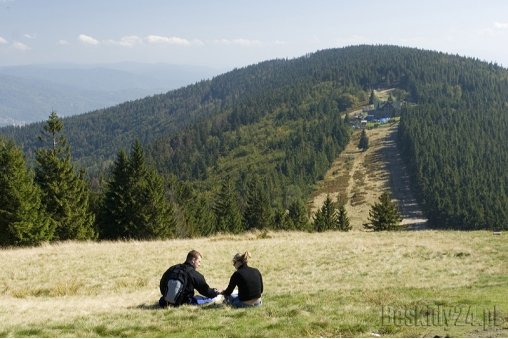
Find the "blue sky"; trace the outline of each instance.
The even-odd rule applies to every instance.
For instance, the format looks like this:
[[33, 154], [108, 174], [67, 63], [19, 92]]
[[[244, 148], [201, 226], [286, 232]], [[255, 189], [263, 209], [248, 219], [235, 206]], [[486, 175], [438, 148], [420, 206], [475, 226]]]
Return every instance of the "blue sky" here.
[[348, 0], [279, 1], [273, 0], [239, 1], [163, 0], [0, 0], [0, 66], [48, 63], [111, 63], [127, 61], [195, 65], [224, 69], [230, 69], [276, 58], [294, 58], [317, 50], [361, 44], [388, 44], [421, 48], [468, 56], [508, 66], [508, 1], [502, 0], [467, 1], [463, 0], [392, 1]]

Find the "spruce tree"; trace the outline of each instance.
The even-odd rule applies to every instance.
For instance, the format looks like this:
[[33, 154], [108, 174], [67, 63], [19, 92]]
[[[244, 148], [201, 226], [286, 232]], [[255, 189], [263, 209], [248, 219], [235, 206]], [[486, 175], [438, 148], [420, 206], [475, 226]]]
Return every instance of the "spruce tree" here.
[[47, 214], [40, 201], [40, 188], [34, 183], [32, 171], [26, 169], [26, 160], [24, 155], [20, 148], [16, 147], [14, 141], [6, 142], [4, 138], [0, 135], [0, 246], [27, 246], [38, 245], [42, 242], [51, 240], [54, 232], [54, 224]]
[[101, 210], [101, 238], [108, 239], [118, 239], [122, 238], [133, 239], [147, 239], [170, 238], [175, 236], [176, 221], [174, 217], [174, 209], [170, 202], [166, 200], [164, 182], [154, 169], [145, 165], [144, 152], [140, 142], [137, 140], [133, 143], [130, 156], [122, 149], [119, 153], [112, 169], [112, 176], [107, 185], [104, 201]]
[[379, 100], [375, 94], [373, 89], [372, 91], [371, 89], [371, 93], [369, 99], [369, 104], [374, 104], [374, 103], [379, 101]]
[[144, 180], [145, 184], [138, 187], [138, 192], [140, 200], [141, 208], [139, 208], [139, 224], [138, 233], [135, 237], [141, 239], [166, 239], [174, 237], [176, 226], [176, 221], [173, 216], [174, 212], [172, 204], [166, 200], [165, 193], [164, 183], [163, 179], [159, 176], [154, 168], [146, 168]]
[[112, 169], [111, 178], [107, 183], [103, 202], [101, 207], [100, 230], [100, 237], [103, 239], [112, 239], [127, 238], [129, 226], [131, 222], [130, 210], [132, 203], [131, 179], [129, 171], [129, 164], [128, 157], [124, 149], [121, 149], [117, 156]]
[[258, 177], [255, 175], [251, 180], [248, 185], [246, 206], [243, 214], [243, 218], [246, 230], [257, 229], [265, 229], [270, 227], [272, 222], [272, 214], [269, 199], [266, 191], [261, 184]]
[[339, 207], [337, 215], [337, 223], [336, 228], [341, 231], [350, 231], [352, 227], [350, 224], [350, 222], [345, 209], [345, 207], [342, 203]]
[[369, 223], [364, 224], [364, 228], [376, 231], [390, 231], [400, 229], [404, 227], [399, 224], [403, 219], [397, 208], [396, 204], [390, 200], [388, 192], [384, 192], [379, 198], [379, 202], [374, 204], [369, 212]]
[[283, 209], [282, 207], [278, 207], [274, 212], [273, 219], [273, 229], [276, 230], [287, 230], [291, 229], [291, 223], [288, 216], [288, 211]]
[[347, 112], [344, 117], [344, 123], [349, 126], [350, 122], [349, 116]]
[[223, 181], [220, 190], [216, 196], [213, 208], [216, 220], [216, 229], [218, 232], [231, 233], [240, 233], [242, 229], [242, 219], [236, 200], [236, 192], [228, 174]]
[[304, 231], [308, 231], [310, 228], [310, 224], [309, 219], [307, 215], [307, 210], [304, 203], [299, 199], [295, 199], [290, 205], [288, 209], [288, 215], [291, 229], [295, 230]]
[[97, 233], [93, 227], [95, 217], [90, 208], [89, 203], [90, 187], [85, 181], [83, 170], [76, 173], [74, 166], [71, 162], [70, 148], [62, 132], [63, 126], [55, 111], [52, 111], [48, 120], [44, 126], [43, 134], [38, 138], [42, 143], [49, 144], [49, 148], [40, 148], [36, 152], [35, 182], [41, 187], [43, 204], [55, 224], [54, 240], [81, 240], [96, 239]]
[[335, 229], [336, 225], [336, 208], [332, 201], [330, 195], [328, 194], [323, 205], [320, 210], [316, 212], [314, 223], [314, 227], [315, 231], [320, 232], [326, 231], [328, 230]]
[[192, 220], [195, 226], [198, 231], [197, 235], [204, 236], [209, 236], [215, 233], [215, 224], [213, 216], [214, 216], [208, 200], [201, 196], [196, 196], [194, 203], [190, 205], [192, 214]]
[[195, 237], [212, 235], [215, 231], [215, 224], [213, 211], [211, 209], [209, 201], [203, 196], [198, 195], [189, 182], [176, 181], [176, 177], [172, 177], [169, 184], [172, 198], [172, 201], [176, 204], [175, 209], [181, 217], [177, 221], [177, 237]]
[[366, 133], [365, 129], [363, 129], [361, 134], [358, 146], [362, 151], [366, 151], [369, 147], [369, 140], [366, 134]]

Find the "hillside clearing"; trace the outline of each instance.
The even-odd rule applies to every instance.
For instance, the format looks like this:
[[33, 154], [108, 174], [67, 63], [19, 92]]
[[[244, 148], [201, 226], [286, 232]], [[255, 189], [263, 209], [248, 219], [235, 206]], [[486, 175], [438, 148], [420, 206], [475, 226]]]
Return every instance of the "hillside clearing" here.
[[324, 180], [319, 183], [319, 187], [310, 197], [312, 214], [321, 206], [329, 193], [333, 200], [344, 204], [353, 229], [359, 230], [363, 229], [363, 224], [368, 222], [369, 212], [372, 205], [376, 203], [383, 192], [388, 191], [393, 200], [397, 203], [404, 219], [401, 224], [410, 225], [414, 228], [425, 228], [425, 223], [420, 206], [416, 202], [409, 186], [409, 182], [395, 144], [397, 129], [397, 123], [365, 131], [369, 139], [369, 149], [364, 152], [357, 148], [361, 131], [354, 132], [349, 143], [344, 151], [334, 162], [326, 174]]
[[[494, 236], [488, 232], [450, 232], [426, 231], [402, 232], [250, 233], [239, 236], [225, 235], [199, 239], [143, 242], [62, 243], [27, 249], [8, 249], [0, 251], [2, 274], [0, 278], [0, 335], [6, 337], [328, 337], [372, 337], [373, 333], [380, 336], [429, 337], [436, 335], [457, 337], [508, 336], [506, 286], [508, 248], [504, 236]], [[237, 252], [248, 250], [253, 254], [252, 265], [263, 273], [265, 289], [262, 308], [239, 310], [211, 306], [199, 308], [185, 306], [178, 309], [159, 309], [156, 305], [159, 296], [158, 285], [160, 277], [168, 266], [183, 261], [189, 249], [198, 249], [203, 255], [202, 272], [212, 287], [224, 288], [232, 272], [230, 259]], [[426, 323], [425, 313], [419, 313], [414, 318], [383, 317], [383, 311], [411, 312], [416, 309], [448, 312], [447, 322]], [[483, 311], [496, 308], [498, 314], [484, 322]], [[474, 309], [476, 313], [467, 318], [458, 311]]]

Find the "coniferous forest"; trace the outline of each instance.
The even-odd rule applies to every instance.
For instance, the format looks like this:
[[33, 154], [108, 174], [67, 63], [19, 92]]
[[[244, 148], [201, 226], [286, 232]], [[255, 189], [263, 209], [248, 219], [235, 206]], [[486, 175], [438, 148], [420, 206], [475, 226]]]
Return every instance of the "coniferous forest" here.
[[[409, 93], [401, 112], [398, 144], [415, 192], [431, 227], [443, 229], [505, 229], [508, 201], [508, 70], [495, 64], [456, 55], [396, 46], [354, 46], [320, 51], [294, 59], [276, 59], [243, 68], [180, 89], [84, 114], [60, 119], [51, 114], [50, 120], [22, 127], [0, 128], [0, 245], [29, 245], [46, 241], [69, 239], [146, 239], [205, 236], [219, 232], [236, 233], [251, 229], [324, 230], [322, 225], [337, 225], [333, 221], [314, 226], [305, 206], [308, 195], [349, 141], [352, 130], [340, 113], [368, 103], [373, 89], [396, 88]], [[52, 136], [41, 143], [43, 131]], [[48, 173], [60, 173], [58, 177], [49, 177]], [[64, 198], [64, 192], [75, 199]]]

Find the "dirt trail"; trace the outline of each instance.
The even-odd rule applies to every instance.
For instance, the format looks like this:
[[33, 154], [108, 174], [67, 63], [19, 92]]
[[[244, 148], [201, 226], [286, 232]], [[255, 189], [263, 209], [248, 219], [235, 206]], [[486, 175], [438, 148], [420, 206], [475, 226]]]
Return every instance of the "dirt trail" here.
[[408, 229], [426, 229], [426, 221], [423, 217], [421, 208], [417, 203], [410, 189], [408, 178], [395, 142], [397, 135], [397, 124], [389, 126], [366, 130], [369, 141], [369, 149], [362, 153], [357, 147], [361, 131], [355, 131], [350, 142], [344, 151], [335, 161], [323, 180], [319, 184], [319, 189], [312, 194], [310, 206], [313, 213], [321, 206], [329, 193], [333, 201], [340, 201], [344, 204], [353, 229], [362, 230], [363, 224], [368, 222], [369, 212], [372, 205], [378, 202], [379, 197], [383, 192], [388, 191], [392, 200], [396, 202], [403, 217], [402, 224], [408, 225]]
[[388, 170], [390, 174], [391, 192], [390, 196], [398, 202], [399, 210], [404, 218], [401, 224], [408, 224], [408, 227], [415, 229], [421, 229], [426, 228], [426, 220], [423, 216], [423, 213], [421, 207], [417, 202], [410, 188], [409, 179], [396, 145], [397, 131], [399, 130], [395, 127], [390, 129], [390, 131], [385, 140], [384, 148]]

